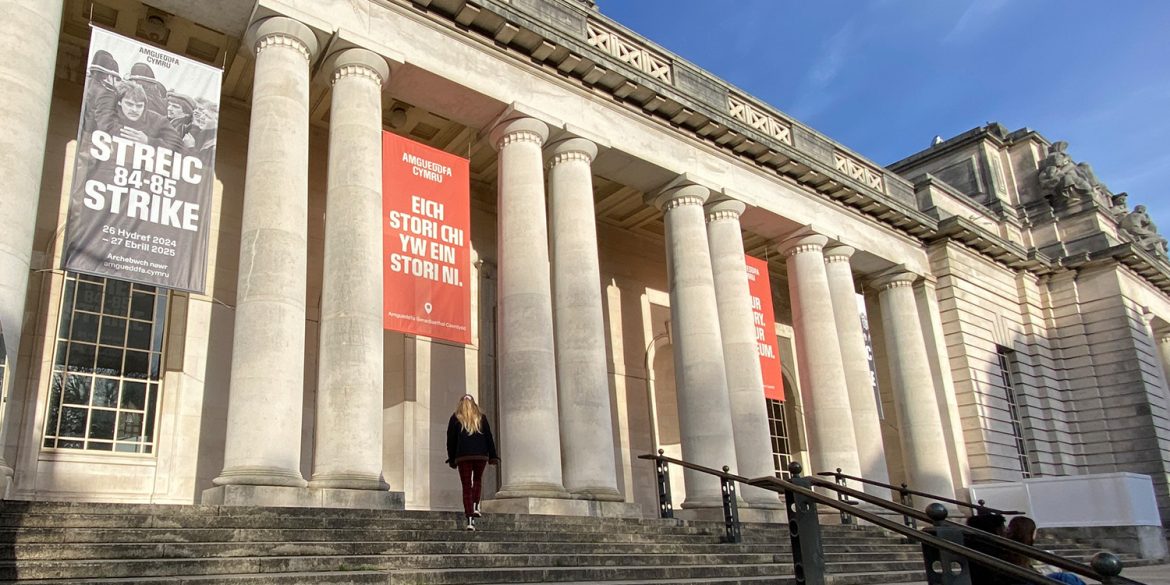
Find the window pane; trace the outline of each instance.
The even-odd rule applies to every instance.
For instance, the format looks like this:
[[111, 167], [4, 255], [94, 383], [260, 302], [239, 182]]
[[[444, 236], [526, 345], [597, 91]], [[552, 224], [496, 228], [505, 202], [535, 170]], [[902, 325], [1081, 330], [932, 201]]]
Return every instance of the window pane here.
[[101, 344], [120, 347], [125, 345], [127, 323], [125, 318], [105, 316], [102, 319], [102, 323], [100, 339]]
[[153, 437], [154, 429], [156, 408], [158, 397], [157, 384], [150, 384], [150, 389], [148, 394], [147, 409], [145, 416], [146, 427], [145, 434], [148, 441]]
[[62, 383], [65, 375], [60, 373], [55, 373], [52, 378], [52, 382], [49, 405], [49, 414], [46, 423], [46, 435], [56, 435], [60, 412], [60, 408], [63, 390]]
[[76, 295], [76, 309], [81, 310], [95, 312], [100, 312], [102, 293], [102, 285], [90, 282], [80, 282], [78, 285], [78, 291]]
[[122, 348], [100, 347], [98, 351], [97, 366], [97, 372], [103, 374], [113, 376], [117, 376], [121, 371], [123, 352]]
[[59, 436], [66, 437], [83, 437], [84, 435], [89, 411], [85, 408], [67, 407], [63, 407], [62, 412]]
[[78, 375], [71, 374], [67, 376], [64, 391], [64, 401], [66, 404], [87, 405], [89, 401], [92, 379], [90, 376]]
[[104, 313], [119, 316], [126, 316], [130, 301], [130, 283], [125, 281], [115, 280], [111, 279], [107, 280], [104, 305]]
[[95, 345], [72, 343], [69, 350], [68, 365], [69, 369], [73, 371], [86, 372], [92, 372], [95, 358]]
[[59, 440], [57, 446], [59, 448], [67, 448], [80, 449], [84, 448], [84, 441], [73, 441]]
[[102, 410], [94, 409], [91, 414], [90, 426], [88, 436], [89, 438], [108, 439], [112, 440], [114, 435], [115, 422], [116, 418], [116, 411], [110, 410]]
[[[58, 342], [54, 362], [54, 366], [64, 366], [66, 363], [68, 344], [62, 341], [63, 342]], [[62, 368], [54, 368], [57, 369], [64, 369]]]
[[94, 450], [111, 451], [113, 447], [113, 443], [109, 443], [90, 441], [87, 448], [90, 450]]
[[96, 342], [97, 338], [99, 317], [93, 314], [79, 312], [74, 314], [73, 319], [73, 324], [70, 338], [77, 341]]
[[136, 291], [133, 295], [133, 300], [131, 305], [130, 316], [137, 319], [150, 320], [153, 316], [155, 295]]
[[126, 351], [125, 366], [123, 370], [123, 376], [129, 378], [139, 378], [144, 379], [148, 377], [149, 369], [149, 353], [137, 351]]
[[94, 384], [92, 406], [114, 407], [117, 405], [119, 381], [116, 379], [97, 377]]
[[143, 415], [140, 413], [122, 412], [119, 416], [117, 439], [121, 441], [127, 440], [134, 441], [140, 441], [143, 430]]
[[157, 353], [150, 353], [150, 379], [156, 380], [160, 378], [160, 368], [161, 354]]
[[123, 409], [138, 410], [143, 410], [145, 406], [145, 402], [146, 384], [139, 382], [125, 381], [121, 396], [120, 407]]
[[131, 320], [128, 325], [127, 346], [131, 348], [144, 349], [150, 349], [151, 335], [152, 324], [148, 322], [137, 321]]

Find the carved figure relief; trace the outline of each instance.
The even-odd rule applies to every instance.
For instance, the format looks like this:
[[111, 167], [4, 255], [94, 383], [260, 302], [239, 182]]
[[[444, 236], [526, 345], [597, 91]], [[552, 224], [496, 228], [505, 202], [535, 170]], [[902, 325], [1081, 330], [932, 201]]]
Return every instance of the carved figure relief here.
[[1068, 143], [1064, 141], [1058, 141], [1052, 145], [1046, 158], [1041, 162], [1038, 178], [1041, 189], [1052, 197], [1055, 202], [1066, 203], [1078, 201], [1087, 198], [1096, 200], [1107, 206], [1111, 205], [1111, 194], [1105, 186], [1097, 180], [1090, 166], [1086, 163], [1076, 164], [1066, 151]]
[[1136, 205], [1133, 212], [1126, 214], [1119, 224], [1121, 231], [1140, 247], [1163, 257], [1167, 257], [1167, 240], [1158, 234], [1156, 226], [1148, 214], [1144, 205]]

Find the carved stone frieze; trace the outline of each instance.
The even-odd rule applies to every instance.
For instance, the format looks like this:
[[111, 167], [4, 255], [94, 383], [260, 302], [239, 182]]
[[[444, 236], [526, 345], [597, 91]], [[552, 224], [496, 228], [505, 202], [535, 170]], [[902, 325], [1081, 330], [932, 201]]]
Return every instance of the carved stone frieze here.
[[670, 60], [652, 51], [625, 38], [618, 33], [593, 20], [589, 20], [587, 24], [587, 41], [589, 45], [593, 46], [657, 79], [673, 86], [672, 64]]
[[834, 161], [836, 170], [845, 174], [851, 178], [869, 187], [884, 193], [883, 178], [881, 174], [864, 165], [852, 158], [840, 152], [834, 152]]
[[790, 145], [792, 144], [791, 127], [787, 122], [781, 120], [754, 106], [746, 99], [733, 94], [728, 94], [728, 100], [729, 116], [741, 121], [773, 138]]

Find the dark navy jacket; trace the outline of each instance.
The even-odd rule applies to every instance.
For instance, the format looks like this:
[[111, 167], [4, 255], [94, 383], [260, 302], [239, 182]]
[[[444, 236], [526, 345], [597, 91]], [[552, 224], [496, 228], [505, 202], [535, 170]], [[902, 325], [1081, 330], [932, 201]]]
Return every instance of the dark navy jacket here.
[[470, 434], [465, 431], [456, 416], [452, 415], [449, 422], [447, 432], [447, 463], [452, 466], [461, 459], [482, 459], [495, 460], [499, 458], [487, 418], [481, 415], [481, 429], [479, 433]]

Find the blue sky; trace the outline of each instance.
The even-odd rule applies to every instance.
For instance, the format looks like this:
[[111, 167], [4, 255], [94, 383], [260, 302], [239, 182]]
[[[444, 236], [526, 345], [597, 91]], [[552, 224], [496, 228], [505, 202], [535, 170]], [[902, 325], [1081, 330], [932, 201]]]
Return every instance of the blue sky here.
[[1121, 0], [1092, 2], [1085, 0], [597, 0], [603, 14], [884, 166], [927, 147], [935, 134], [948, 138], [993, 120], [1013, 130], [1027, 126], [1052, 141], [1066, 140], [1074, 160], [1091, 163], [1097, 176], [1114, 192], [1129, 192], [1128, 205], [1146, 204], [1161, 233], [1170, 237], [1170, 0]]

